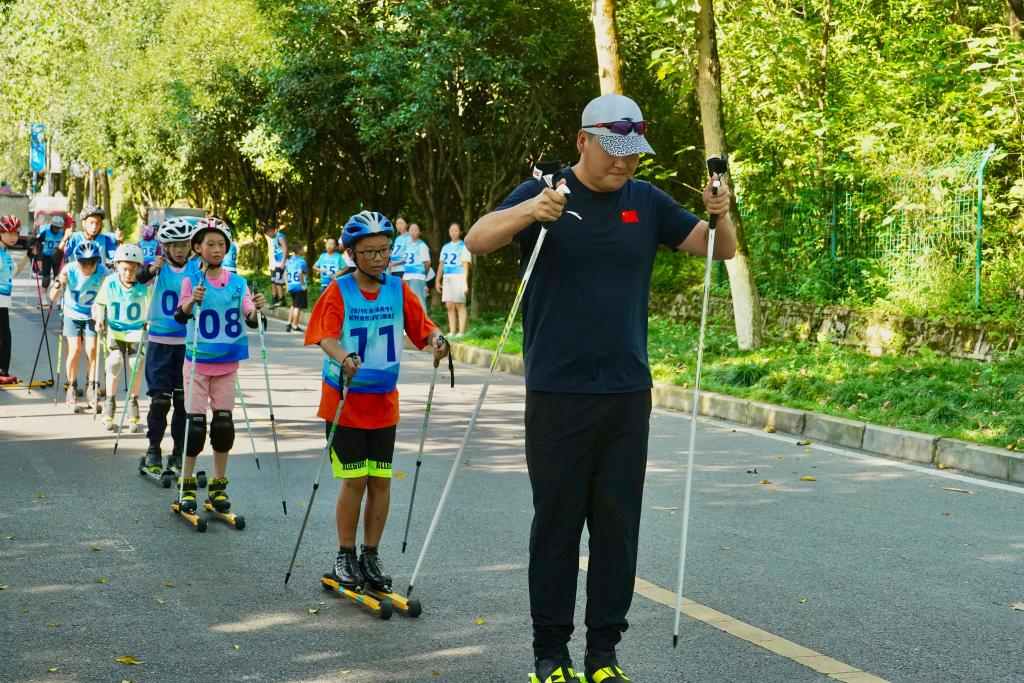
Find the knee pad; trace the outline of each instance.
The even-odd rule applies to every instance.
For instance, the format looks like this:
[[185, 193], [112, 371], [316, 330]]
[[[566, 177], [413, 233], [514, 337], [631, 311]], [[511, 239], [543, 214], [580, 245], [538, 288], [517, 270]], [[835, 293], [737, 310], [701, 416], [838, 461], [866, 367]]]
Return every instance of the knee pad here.
[[230, 451], [234, 443], [235, 433], [231, 411], [213, 411], [213, 415], [210, 426], [210, 443], [213, 449], [218, 452], [226, 452]]
[[173, 396], [172, 401], [175, 412], [181, 411], [185, 411], [184, 394], [184, 390], [174, 389], [172, 396]]
[[197, 457], [203, 448], [206, 434], [206, 418], [205, 414], [189, 414], [187, 417], [187, 431], [188, 445], [186, 453], [187, 457]]
[[43, 276], [41, 286], [44, 290], [48, 288], [50, 283], [50, 277], [48, 276]]
[[171, 394], [168, 392], [161, 392], [154, 395], [151, 400], [150, 409], [150, 413], [158, 417], [162, 420], [166, 420], [166, 417], [171, 407]]
[[106, 357], [105, 368], [108, 374], [118, 375], [121, 371], [123, 366], [124, 357], [119, 347], [115, 347], [114, 349], [109, 349]]

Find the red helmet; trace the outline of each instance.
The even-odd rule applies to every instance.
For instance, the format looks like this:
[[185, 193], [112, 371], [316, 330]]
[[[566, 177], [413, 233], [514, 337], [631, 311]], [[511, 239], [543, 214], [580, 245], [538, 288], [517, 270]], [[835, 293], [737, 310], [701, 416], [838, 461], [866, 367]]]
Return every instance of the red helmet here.
[[6, 215], [4, 216], [0, 216], [0, 233], [19, 233], [21, 228], [21, 222], [18, 217], [11, 215]]

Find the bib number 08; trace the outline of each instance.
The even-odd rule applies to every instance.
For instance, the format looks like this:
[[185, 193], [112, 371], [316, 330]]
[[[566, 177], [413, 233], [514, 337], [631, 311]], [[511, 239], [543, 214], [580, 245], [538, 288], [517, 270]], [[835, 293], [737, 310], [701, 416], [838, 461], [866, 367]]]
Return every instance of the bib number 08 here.
[[[201, 311], [198, 320], [198, 327], [200, 335], [205, 339], [216, 339], [221, 336], [222, 318], [218, 311], [206, 309]], [[238, 338], [242, 332], [240, 309], [233, 308], [224, 312], [223, 318], [224, 322], [223, 327], [224, 336], [231, 338]]]

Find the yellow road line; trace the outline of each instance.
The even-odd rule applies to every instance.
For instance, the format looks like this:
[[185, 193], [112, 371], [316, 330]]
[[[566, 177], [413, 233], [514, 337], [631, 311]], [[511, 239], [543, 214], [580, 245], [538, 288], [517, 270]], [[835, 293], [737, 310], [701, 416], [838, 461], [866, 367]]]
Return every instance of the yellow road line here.
[[[833, 679], [847, 683], [889, 683], [884, 679], [800, 645], [684, 597], [681, 609], [682, 613], [728, 634], [784, 657]], [[636, 576], [634, 593], [675, 610], [676, 594]], [[588, 571], [589, 557], [580, 557], [580, 569]]]

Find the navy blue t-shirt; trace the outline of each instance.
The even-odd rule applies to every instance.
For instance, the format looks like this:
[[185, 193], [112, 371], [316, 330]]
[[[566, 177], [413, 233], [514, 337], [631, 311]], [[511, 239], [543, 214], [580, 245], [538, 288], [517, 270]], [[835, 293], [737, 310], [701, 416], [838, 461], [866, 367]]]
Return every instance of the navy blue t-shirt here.
[[[631, 180], [617, 192], [602, 193], [589, 190], [567, 168], [563, 174], [571, 191], [563, 216], [550, 226], [524, 296], [523, 317], [526, 384], [529, 390], [570, 393], [621, 393], [644, 390], [653, 387], [647, 355], [649, 289], [655, 255], [660, 244], [675, 249], [701, 220], [659, 189], [644, 181]], [[538, 195], [546, 185], [542, 180], [530, 179], [514, 190], [495, 210], [507, 209]], [[521, 251], [520, 273], [524, 272], [541, 228], [536, 222], [516, 235]], [[567, 212], [579, 213], [581, 220]]]

